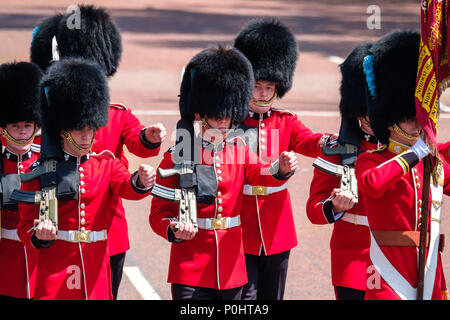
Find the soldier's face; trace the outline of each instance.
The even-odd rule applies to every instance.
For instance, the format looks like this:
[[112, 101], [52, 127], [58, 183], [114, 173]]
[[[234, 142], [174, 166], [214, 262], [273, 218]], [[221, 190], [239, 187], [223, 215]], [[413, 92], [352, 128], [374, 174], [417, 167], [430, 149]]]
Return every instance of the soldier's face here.
[[220, 118], [213, 118], [205, 117], [205, 119], [210, 127], [213, 129], [219, 130], [222, 133], [224, 133], [230, 128], [231, 124], [231, 117]]
[[[11, 137], [20, 142], [25, 142], [29, 140], [33, 135], [35, 131], [35, 122], [20, 121], [22, 122], [11, 123], [6, 125], [6, 129]], [[18, 145], [6, 139], [6, 143], [9, 150], [15, 153], [20, 154], [27, 151], [31, 145], [32, 141], [27, 144], [23, 145]]]
[[407, 134], [415, 138], [417, 138], [415, 139], [409, 139], [396, 132], [393, 128], [394, 127], [389, 127], [390, 135], [391, 138], [396, 141], [402, 143], [406, 145], [413, 145], [416, 141], [420, 134], [422, 130], [422, 128], [419, 122], [416, 118], [413, 119], [405, 120], [398, 123], [397, 125]]
[[7, 124], [6, 128], [9, 134], [15, 139], [22, 142], [27, 140], [30, 139], [34, 132], [35, 128], [35, 123], [33, 122], [21, 121], [23, 122], [19, 122], [8, 124]]
[[[72, 138], [76, 144], [80, 147], [84, 149], [90, 149], [91, 145], [92, 145], [95, 134], [95, 130], [87, 126], [79, 130], [70, 130], [69, 132]], [[81, 151], [76, 148], [72, 145], [65, 139], [63, 133], [62, 135], [64, 143], [64, 149], [72, 154], [77, 156], [81, 156], [86, 154], [90, 151]]]
[[272, 104], [265, 106], [260, 105], [263, 104], [267, 104], [271, 100], [275, 93], [276, 89], [276, 85], [275, 83], [262, 80], [258, 80], [255, 84], [253, 91], [253, 98], [250, 104], [250, 109], [257, 113], [263, 113], [267, 112], [270, 108]]

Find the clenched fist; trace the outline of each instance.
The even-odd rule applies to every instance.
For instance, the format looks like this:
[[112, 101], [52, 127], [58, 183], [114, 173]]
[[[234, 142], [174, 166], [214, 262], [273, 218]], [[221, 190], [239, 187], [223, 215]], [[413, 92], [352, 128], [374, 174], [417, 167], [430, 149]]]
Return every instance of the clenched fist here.
[[166, 138], [166, 129], [162, 123], [156, 123], [158, 124], [151, 125], [146, 128], [145, 133], [145, 137], [149, 142], [154, 143], [159, 143], [165, 140]]
[[144, 164], [141, 164], [138, 170], [138, 178], [139, 176], [138, 183], [141, 187], [142, 186], [147, 189], [151, 188], [154, 186], [156, 179], [156, 171], [152, 166]]
[[297, 158], [294, 152], [289, 152], [285, 151], [280, 154], [279, 159], [279, 173], [281, 176], [285, 176], [293, 172], [297, 169], [298, 163]]
[[351, 209], [356, 205], [357, 201], [351, 191], [343, 191], [339, 188], [335, 188], [332, 192], [330, 196], [332, 200], [333, 208], [333, 212], [337, 213], [350, 210]]
[[195, 237], [196, 233], [192, 224], [187, 222], [184, 222], [180, 224], [178, 229], [179, 230], [175, 231], [175, 226], [179, 223], [176, 221], [171, 221], [169, 226], [172, 230], [173, 231], [176, 238], [182, 240], [191, 240]]
[[36, 236], [39, 240], [48, 241], [56, 240], [56, 229], [52, 222], [53, 221], [47, 220], [41, 221], [37, 219], [34, 220], [34, 225], [36, 229], [35, 234]]

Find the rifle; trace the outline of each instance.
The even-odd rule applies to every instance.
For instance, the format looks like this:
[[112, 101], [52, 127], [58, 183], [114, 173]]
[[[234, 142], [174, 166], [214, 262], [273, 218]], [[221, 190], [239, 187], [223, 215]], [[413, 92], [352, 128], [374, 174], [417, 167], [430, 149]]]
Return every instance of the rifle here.
[[330, 162], [318, 157], [313, 163], [314, 167], [334, 176], [341, 178], [340, 187], [342, 191], [351, 191], [353, 195], [356, 200], [356, 204], [358, 201], [358, 194], [357, 181], [355, 175], [354, 167], [347, 165], [338, 165]]
[[[63, 153], [57, 133], [51, 132], [46, 123], [46, 115], [44, 114], [42, 118], [41, 137], [41, 155], [38, 166], [29, 173], [20, 174], [20, 178], [23, 183], [40, 177], [41, 190], [37, 192], [22, 191], [17, 189], [12, 193], [11, 198], [20, 202], [32, 204], [40, 204], [39, 215], [39, 219], [41, 222], [45, 220], [51, 220], [54, 226], [58, 231], [58, 208], [57, 187], [58, 183], [57, 174], [57, 168], [58, 160], [62, 159]], [[47, 88], [43, 88], [44, 94], [42, 95], [41, 102], [46, 104], [48, 103]], [[44, 110], [49, 108], [43, 108]]]
[[339, 138], [322, 147], [322, 151], [324, 155], [339, 155], [341, 158], [341, 165], [334, 164], [319, 157], [314, 161], [313, 166], [318, 169], [338, 177], [341, 177], [340, 187], [342, 191], [351, 191], [357, 203], [358, 199], [358, 194], [357, 181], [355, 176], [354, 165], [358, 155], [362, 152], [359, 150], [360, 136], [360, 129], [356, 119], [348, 119], [342, 118], [339, 134]]
[[175, 166], [171, 169], [164, 169], [158, 168], [158, 175], [163, 179], [176, 175], [179, 177], [179, 189], [172, 189], [157, 185], [153, 189], [152, 194], [168, 200], [179, 202], [178, 224], [174, 227], [176, 232], [182, 222], [190, 222], [194, 227], [194, 231], [198, 232], [197, 215], [197, 198], [198, 188], [196, 166], [199, 162], [197, 149], [200, 144], [194, 130], [192, 122], [182, 119], [177, 122], [176, 135], [176, 142], [172, 156]]
[[[174, 201], [179, 202], [179, 207], [178, 222], [174, 229], [177, 232], [181, 223], [186, 222], [184, 223], [190, 222], [194, 227], [194, 232], [198, 232], [197, 215], [197, 203], [195, 187], [193, 186], [187, 186], [180, 189], [171, 189], [167, 188], [165, 193], [165, 198], [169, 197]], [[175, 167], [171, 169], [163, 169], [159, 168], [158, 171], [159, 176], [163, 179], [170, 177], [174, 175], [178, 175], [180, 180], [185, 180], [185, 176], [192, 176], [194, 172], [192, 164], [185, 163], [175, 165]], [[158, 189], [154, 191], [158, 193]]]

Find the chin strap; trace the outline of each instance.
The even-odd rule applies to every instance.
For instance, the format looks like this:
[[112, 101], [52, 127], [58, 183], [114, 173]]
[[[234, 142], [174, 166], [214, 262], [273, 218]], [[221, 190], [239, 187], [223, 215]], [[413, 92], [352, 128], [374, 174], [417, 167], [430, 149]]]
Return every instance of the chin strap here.
[[23, 142], [19, 141], [13, 137], [9, 134], [6, 128], [2, 128], [1, 133], [2, 136], [7, 140], [19, 146], [23, 146], [28, 144], [33, 141], [37, 132], [36, 127], [36, 125], [35, 125], [33, 133], [29, 139]]
[[252, 99], [252, 103], [257, 106], [262, 107], [266, 107], [271, 106], [277, 97], [277, 93], [276, 90], [272, 98], [267, 102], [260, 101], [253, 98]]
[[[232, 130], [227, 130], [225, 131], [227, 132], [223, 133], [219, 130], [215, 128], [214, 128], [207, 122], [205, 118], [201, 118], [202, 128], [205, 130], [213, 130], [217, 132], [221, 135], [222, 141], [224, 141], [231, 131]], [[216, 141], [215, 141], [210, 141], [208, 142], [217, 143]], [[213, 138], [215, 137], [211, 137]], [[213, 140], [215, 139], [211, 139]]]
[[77, 150], [83, 153], [86, 153], [90, 151], [92, 147], [94, 141], [95, 133], [88, 148], [84, 148], [77, 144], [76, 142], [68, 131], [64, 131], [63, 134], [66, 139], [71, 145], [73, 147]]
[[414, 142], [418, 140], [419, 138], [419, 136], [413, 136], [409, 134], [406, 132], [396, 124], [393, 125], [393, 130], [398, 134], [404, 138]]

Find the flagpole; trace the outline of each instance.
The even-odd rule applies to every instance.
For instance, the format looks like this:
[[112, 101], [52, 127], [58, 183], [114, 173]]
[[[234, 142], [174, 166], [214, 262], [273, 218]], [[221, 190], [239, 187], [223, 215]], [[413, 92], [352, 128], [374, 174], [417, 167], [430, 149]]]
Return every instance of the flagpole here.
[[431, 169], [431, 156], [429, 155], [423, 159], [424, 170], [423, 173], [423, 181], [422, 204], [422, 213], [420, 221], [420, 233], [419, 252], [418, 275], [417, 300], [423, 300], [424, 288], [425, 269], [426, 261], [426, 255], [428, 227], [428, 221], [430, 209], [429, 204], [430, 187]]

